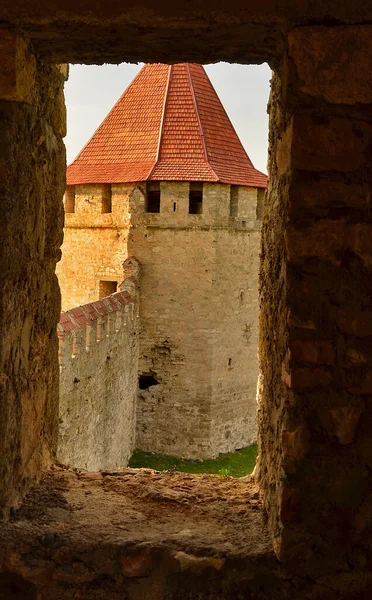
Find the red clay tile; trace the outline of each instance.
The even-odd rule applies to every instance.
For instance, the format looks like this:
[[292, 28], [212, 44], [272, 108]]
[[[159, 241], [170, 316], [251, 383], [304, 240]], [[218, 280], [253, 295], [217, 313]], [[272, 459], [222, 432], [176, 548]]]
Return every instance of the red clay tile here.
[[145, 65], [112, 109], [90, 140], [67, 170], [67, 181], [69, 185], [88, 183], [119, 183], [161, 180], [218, 182], [264, 188], [267, 184], [267, 177], [253, 167], [202, 65], [181, 63], [174, 65], [152, 64]]

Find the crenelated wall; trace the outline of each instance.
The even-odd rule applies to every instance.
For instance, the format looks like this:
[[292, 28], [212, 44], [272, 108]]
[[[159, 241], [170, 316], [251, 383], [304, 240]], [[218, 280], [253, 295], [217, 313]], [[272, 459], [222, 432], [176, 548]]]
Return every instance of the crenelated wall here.
[[136, 255], [141, 264], [139, 375], [152, 375], [158, 383], [140, 391], [137, 410], [137, 449], [194, 458], [210, 457], [253, 443], [256, 438], [256, 389], [257, 379], [258, 273], [260, 234], [260, 222], [256, 220], [257, 189], [236, 187], [234, 191], [234, 211], [231, 206], [231, 186], [220, 184], [204, 184], [202, 214], [188, 214], [189, 183], [160, 182], [161, 202], [159, 214], [149, 214], [138, 211], [132, 215], [132, 227], [128, 239], [128, 253]]
[[[100, 297], [99, 290], [100, 281], [115, 281], [119, 284], [122, 279], [122, 263], [127, 257], [127, 240], [130, 223], [129, 199], [135, 184], [110, 186], [100, 185], [82, 185], [69, 187], [64, 195], [65, 215], [64, 242], [61, 261], [56, 268], [62, 294], [62, 309], [67, 310], [85, 303], [95, 301]], [[110, 196], [111, 206], [107, 201], [108, 194]], [[110, 208], [111, 212], [101, 212]]]
[[[123, 261], [128, 255], [135, 256], [141, 264], [139, 376], [154, 377], [156, 385], [140, 390], [137, 407], [137, 426], [136, 445], [138, 449], [193, 458], [205, 458], [248, 445], [256, 440], [257, 331], [258, 323], [258, 269], [261, 221], [257, 219], [258, 189], [220, 184], [203, 184], [202, 214], [189, 214], [189, 182], [160, 182], [160, 213], [146, 213], [146, 184], [130, 185], [84, 185], [68, 188], [65, 198], [65, 207], [75, 212], [66, 213], [65, 234], [63, 257], [58, 269], [64, 307], [98, 298], [100, 282], [108, 280], [121, 281], [123, 270]], [[106, 201], [110, 193], [111, 205]]]
[[90, 470], [121, 467], [126, 465], [134, 449], [135, 437], [138, 349], [138, 307], [135, 288], [132, 284], [131, 295], [126, 291], [121, 291], [101, 300], [62, 313], [58, 327], [60, 372], [60, 394], [58, 459], [61, 463]]

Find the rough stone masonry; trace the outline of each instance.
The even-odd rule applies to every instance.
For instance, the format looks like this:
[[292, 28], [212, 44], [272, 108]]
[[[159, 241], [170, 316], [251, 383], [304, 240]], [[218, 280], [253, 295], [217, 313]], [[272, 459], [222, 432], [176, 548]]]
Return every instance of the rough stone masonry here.
[[[0, 4], [1, 32], [1, 121], [0, 182], [5, 208], [1, 219], [2, 250], [8, 266], [1, 271], [0, 297], [2, 414], [0, 508], [5, 515], [12, 511], [33, 484], [34, 490], [20, 512], [1, 527], [1, 590], [12, 600], [100, 599], [122, 598], [168, 600], [276, 600], [280, 598], [366, 600], [371, 597], [372, 526], [371, 385], [372, 294], [371, 259], [371, 108], [372, 6], [361, 0], [309, 2], [266, 0], [192, 3], [144, 0], [123, 4], [112, 0], [88, 5], [81, 0], [40, 0], [37, 4], [17, 0]], [[203, 507], [198, 481], [187, 499], [179, 489], [165, 498], [141, 478], [138, 488], [149, 502], [143, 536], [131, 514], [134, 545], [122, 543], [128, 536], [117, 510], [116, 495], [110, 515], [116, 538], [109, 538], [106, 518], [112, 490], [99, 491], [101, 511], [90, 512], [88, 485], [66, 499], [69, 485], [50, 473], [51, 484], [36, 485], [55, 456], [58, 395], [56, 389], [58, 374], [56, 327], [59, 316], [58, 290], [53, 271], [62, 237], [62, 208], [64, 151], [55, 115], [62, 88], [55, 62], [117, 62], [124, 58], [135, 60], [270, 62], [276, 73], [271, 101], [270, 180], [262, 227], [261, 308], [259, 348], [263, 379], [259, 425], [260, 463], [258, 478], [269, 528], [258, 537], [269, 546], [257, 552], [254, 531], [249, 524], [251, 493], [249, 482], [243, 482], [236, 529], [243, 533], [242, 546], [235, 544], [234, 529], [230, 548], [215, 544], [214, 534], [231, 522], [223, 495], [219, 493], [220, 512], [214, 504], [212, 519], [203, 511], [198, 522], [210, 525], [202, 548], [196, 549], [192, 527], [183, 529], [181, 546], [174, 539], [184, 523], [176, 499], [191, 513], [191, 524], [195, 524], [194, 504]], [[152, 577], [146, 577], [147, 556], [159, 504], [176, 524], [163, 532], [151, 557]], [[19, 345], [31, 331], [20, 361]], [[38, 74], [23, 87], [25, 73], [34, 73]], [[122, 500], [121, 487], [107, 475]], [[184, 555], [174, 561], [174, 544]], [[50, 376], [35, 378], [36, 367]], [[82, 507], [88, 521], [78, 522]], [[167, 476], [156, 474], [162, 487]], [[43, 512], [38, 519], [35, 506]]]

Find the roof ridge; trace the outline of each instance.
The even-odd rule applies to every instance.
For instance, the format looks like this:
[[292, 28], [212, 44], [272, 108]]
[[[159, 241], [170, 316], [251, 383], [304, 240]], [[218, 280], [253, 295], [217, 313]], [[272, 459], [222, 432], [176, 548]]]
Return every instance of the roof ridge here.
[[160, 156], [161, 144], [162, 137], [164, 128], [165, 117], [167, 104], [169, 90], [172, 71], [173, 65], [169, 65], [169, 68], [167, 81], [166, 88], [164, 96], [164, 100], [161, 120], [160, 124], [159, 133], [158, 143], [156, 157], [154, 165], [151, 168], [147, 177], [148, 180], [151, 176], [155, 169], [159, 161]]
[[[193, 80], [191, 76], [190, 68], [190, 64], [186, 62], [186, 68], [190, 85], [191, 92], [195, 109], [200, 131], [202, 142], [203, 149], [205, 157], [206, 162], [218, 182], [219, 178], [215, 172], [209, 161], [208, 153], [205, 141], [205, 138], [202, 124], [200, 116], [199, 111], [198, 105], [194, 88]], [[199, 66], [204, 70], [202, 65]]]

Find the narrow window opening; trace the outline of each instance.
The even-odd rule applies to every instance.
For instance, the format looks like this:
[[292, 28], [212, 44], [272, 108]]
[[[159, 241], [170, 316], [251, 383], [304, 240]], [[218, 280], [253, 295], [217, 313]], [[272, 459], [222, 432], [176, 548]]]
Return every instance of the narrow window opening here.
[[189, 200], [189, 214], [202, 214], [203, 210], [203, 205], [202, 207], [203, 199], [203, 185], [196, 183], [190, 183]]
[[232, 185], [231, 184], [230, 193], [230, 216], [233, 217], [237, 217], [238, 215], [238, 186]]
[[67, 186], [65, 193], [64, 203], [65, 205], [65, 212], [68, 213], [75, 213], [75, 186]]
[[148, 374], [143, 374], [139, 376], [138, 381], [138, 385], [140, 390], [144, 390], [147, 389], [152, 386], [158, 384], [158, 382], [155, 376], [153, 376], [157, 374], [150, 373], [146, 373]]
[[173, 212], [176, 212], [176, 202], [174, 202], [173, 205]]
[[266, 188], [259, 188], [257, 192], [257, 197], [256, 216], [257, 220], [261, 220], [263, 218], [264, 202]]
[[230, 357], [228, 360], [228, 366], [231, 367], [232, 365], [232, 360]]
[[108, 280], [106, 281], [99, 281], [99, 299], [109, 296], [115, 293], [116, 293], [118, 284], [117, 281]]
[[102, 214], [109, 213], [113, 212], [112, 211], [112, 192], [111, 185], [106, 185], [103, 191], [102, 200]]
[[147, 190], [146, 206], [145, 207], [147, 213], [160, 213], [160, 184], [149, 184]]

